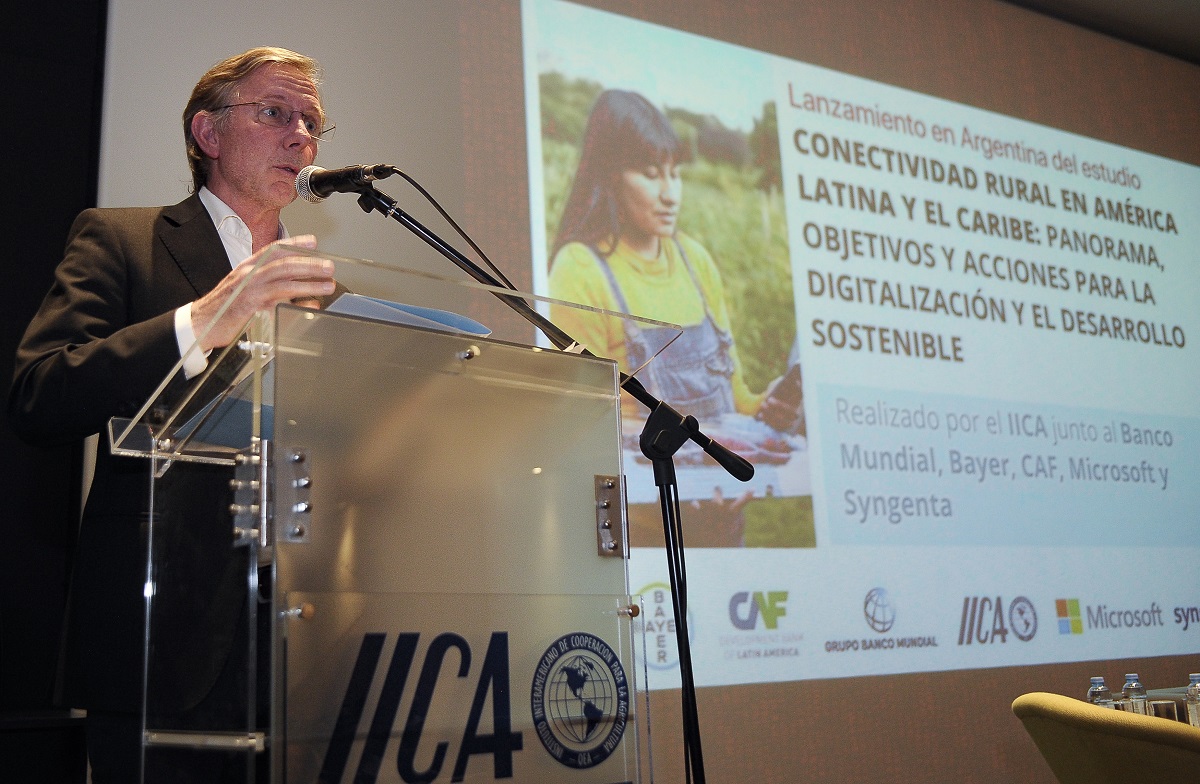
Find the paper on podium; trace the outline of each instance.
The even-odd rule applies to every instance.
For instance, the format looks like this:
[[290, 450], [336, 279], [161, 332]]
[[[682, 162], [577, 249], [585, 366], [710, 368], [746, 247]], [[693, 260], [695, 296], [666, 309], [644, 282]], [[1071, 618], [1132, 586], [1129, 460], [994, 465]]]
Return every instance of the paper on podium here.
[[450, 331], [485, 337], [492, 333], [489, 328], [463, 315], [448, 311], [400, 303], [352, 293], [344, 293], [327, 308], [326, 312], [365, 317], [392, 323], [423, 327], [443, 331]]
[[[251, 393], [252, 372], [248, 366], [243, 368], [226, 393], [212, 400], [186, 421], [175, 434], [177, 438], [194, 438], [202, 443], [236, 449], [244, 448], [248, 445], [253, 413]], [[399, 324], [487, 337], [491, 329], [468, 317], [448, 311], [400, 303], [346, 292], [324, 310], [329, 313], [362, 317]], [[273, 399], [273, 366], [269, 364], [263, 375], [262, 438], [273, 439], [273, 408], [270, 403]]]

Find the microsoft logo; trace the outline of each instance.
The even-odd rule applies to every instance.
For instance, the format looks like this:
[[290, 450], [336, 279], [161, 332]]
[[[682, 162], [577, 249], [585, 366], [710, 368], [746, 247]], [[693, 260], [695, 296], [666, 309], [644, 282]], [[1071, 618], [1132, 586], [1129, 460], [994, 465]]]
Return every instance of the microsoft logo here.
[[1079, 600], [1075, 598], [1070, 599], [1055, 599], [1056, 611], [1059, 633], [1063, 635], [1083, 634], [1083, 626]]

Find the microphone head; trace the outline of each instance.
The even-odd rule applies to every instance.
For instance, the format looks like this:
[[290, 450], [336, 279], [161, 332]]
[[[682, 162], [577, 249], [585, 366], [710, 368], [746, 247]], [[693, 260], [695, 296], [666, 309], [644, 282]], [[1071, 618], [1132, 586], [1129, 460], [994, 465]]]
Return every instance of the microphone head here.
[[302, 168], [296, 178], [295, 185], [296, 191], [299, 197], [311, 203], [318, 203], [324, 200], [326, 197], [318, 195], [312, 191], [310, 182], [312, 175], [325, 171], [320, 167], [313, 165]]

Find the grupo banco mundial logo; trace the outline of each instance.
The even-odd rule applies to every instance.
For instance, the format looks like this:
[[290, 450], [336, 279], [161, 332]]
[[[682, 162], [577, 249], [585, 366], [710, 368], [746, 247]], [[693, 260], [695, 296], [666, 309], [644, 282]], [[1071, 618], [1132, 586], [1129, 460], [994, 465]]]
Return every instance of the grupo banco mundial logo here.
[[863, 610], [868, 626], [877, 633], [884, 634], [891, 630], [896, 618], [896, 612], [886, 588], [877, 587], [870, 590], [864, 599]]
[[589, 633], [577, 632], [562, 636], [548, 647], [538, 663], [531, 687], [530, 700], [535, 729], [547, 752], [564, 766], [577, 769], [591, 768], [603, 762], [620, 743], [627, 724], [629, 709], [629, 687], [619, 656], [605, 641]]
[[825, 652], [830, 653], [839, 653], [861, 651], [906, 650], [937, 647], [936, 635], [906, 635], [888, 636], [897, 623], [897, 610], [892, 595], [883, 587], [874, 587], [868, 591], [863, 600], [862, 607], [863, 618], [868, 626], [878, 636], [839, 640], [830, 640], [825, 643]]

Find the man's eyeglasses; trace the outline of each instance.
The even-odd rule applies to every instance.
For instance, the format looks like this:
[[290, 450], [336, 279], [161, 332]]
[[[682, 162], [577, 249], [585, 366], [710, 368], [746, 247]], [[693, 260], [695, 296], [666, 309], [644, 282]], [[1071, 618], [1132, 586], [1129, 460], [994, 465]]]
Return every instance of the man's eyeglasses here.
[[260, 124], [275, 128], [286, 128], [290, 126], [296, 114], [300, 114], [304, 126], [309, 136], [317, 141], [327, 141], [332, 137], [336, 127], [332, 125], [322, 129], [319, 122], [309, 115], [282, 104], [267, 102], [257, 101], [231, 104], [217, 107], [221, 110], [243, 106], [252, 106], [257, 107], [254, 116], [255, 121]]

